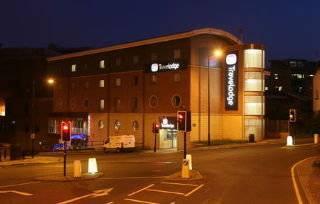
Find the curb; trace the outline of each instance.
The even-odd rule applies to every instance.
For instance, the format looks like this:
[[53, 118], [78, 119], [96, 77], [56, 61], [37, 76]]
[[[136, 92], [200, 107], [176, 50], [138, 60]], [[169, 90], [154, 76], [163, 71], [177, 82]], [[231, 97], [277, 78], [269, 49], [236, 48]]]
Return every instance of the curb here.
[[203, 179], [203, 177], [199, 171], [195, 170], [191, 170], [190, 173], [190, 178], [182, 178], [181, 175], [181, 171], [179, 171], [175, 173], [165, 177], [165, 180], [178, 181], [188, 181], [199, 180]]

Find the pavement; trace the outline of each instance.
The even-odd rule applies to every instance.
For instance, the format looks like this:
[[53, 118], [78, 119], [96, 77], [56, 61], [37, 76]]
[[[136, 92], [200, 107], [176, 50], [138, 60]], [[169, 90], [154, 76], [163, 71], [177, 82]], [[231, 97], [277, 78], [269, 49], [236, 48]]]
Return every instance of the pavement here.
[[292, 170], [295, 177], [293, 177], [297, 180], [298, 186], [299, 184], [301, 188], [297, 187], [298, 196], [300, 193], [300, 198], [303, 204], [304, 203], [317, 204], [320, 200], [320, 165], [315, 165], [314, 166], [315, 162], [320, 162], [320, 156], [316, 156], [314, 157], [310, 157], [300, 161], [300, 162], [296, 163], [296, 164]]
[[18, 165], [23, 165], [40, 164], [45, 164], [63, 162], [62, 158], [51, 156], [34, 156], [34, 158], [28, 157], [24, 158], [26, 159], [16, 160], [4, 161], [0, 161], [0, 168], [2, 167]]

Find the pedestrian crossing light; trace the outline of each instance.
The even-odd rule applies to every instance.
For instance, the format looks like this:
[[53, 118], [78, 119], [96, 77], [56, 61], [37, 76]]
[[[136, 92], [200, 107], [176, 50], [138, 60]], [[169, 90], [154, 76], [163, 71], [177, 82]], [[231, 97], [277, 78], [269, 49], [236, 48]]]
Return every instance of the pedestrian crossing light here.
[[289, 122], [293, 123], [296, 122], [296, 109], [289, 109]]

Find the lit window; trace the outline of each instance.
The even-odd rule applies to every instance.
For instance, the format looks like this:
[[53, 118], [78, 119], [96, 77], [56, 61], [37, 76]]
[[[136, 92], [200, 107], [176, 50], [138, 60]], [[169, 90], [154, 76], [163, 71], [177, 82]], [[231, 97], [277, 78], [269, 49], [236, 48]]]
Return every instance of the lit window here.
[[102, 69], [106, 68], [105, 67], [105, 61], [104, 60], [100, 60], [99, 67]]
[[103, 129], [104, 127], [104, 123], [101, 119], [100, 121], [99, 119], [98, 124], [99, 129]]
[[245, 96], [245, 115], [263, 115], [264, 113], [264, 100], [263, 96]]
[[121, 86], [121, 78], [116, 78], [115, 83], [116, 86]]
[[114, 128], [117, 132], [120, 128], [121, 124], [119, 120], [115, 120], [114, 127]]
[[139, 56], [133, 56], [133, 63], [136, 64], [139, 62]]
[[137, 120], [133, 120], [135, 121], [132, 121], [132, 127], [135, 132], [139, 127], [139, 124]]
[[179, 49], [175, 49], [174, 52], [174, 59], [180, 59], [181, 57], [181, 50]]
[[263, 78], [262, 73], [258, 72], [245, 72], [245, 91], [263, 91]]
[[104, 87], [105, 85], [105, 81], [104, 80], [100, 80], [99, 83], [99, 87]]
[[244, 52], [244, 67], [248, 68], [252, 67], [253, 68], [264, 68], [265, 64], [264, 60], [265, 57], [264, 50], [256, 49], [246, 49]]
[[100, 110], [104, 110], [105, 106], [105, 103], [104, 99], [100, 99]]
[[173, 106], [175, 107], [179, 107], [181, 104], [181, 100], [180, 96], [176, 95], [172, 97], [172, 101], [171, 101]]
[[76, 72], [77, 70], [77, 68], [76, 64], [72, 64], [71, 69], [72, 72]]
[[0, 116], [5, 116], [6, 115], [5, 110], [5, 101], [2, 99], [0, 99]]
[[179, 82], [181, 80], [181, 76], [180, 73], [175, 73], [174, 76], [174, 82]]

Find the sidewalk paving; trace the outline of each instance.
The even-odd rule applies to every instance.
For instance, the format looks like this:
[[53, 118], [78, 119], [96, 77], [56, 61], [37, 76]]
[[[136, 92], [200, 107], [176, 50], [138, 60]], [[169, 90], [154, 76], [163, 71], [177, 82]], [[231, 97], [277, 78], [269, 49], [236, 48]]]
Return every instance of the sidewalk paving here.
[[307, 159], [300, 163], [296, 167], [296, 176], [303, 191], [306, 198], [310, 204], [315, 204], [319, 203], [320, 199], [320, 167], [313, 166], [314, 161], [320, 161], [320, 156], [316, 156], [318, 157], [313, 157], [309, 159]]
[[44, 164], [53, 163], [62, 162], [62, 158], [58, 157], [42, 156], [36, 156], [33, 158], [28, 158], [28, 157], [24, 159], [19, 160], [3, 161], [0, 162], [0, 167], [3, 167], [17, 165], [35, 164]]

